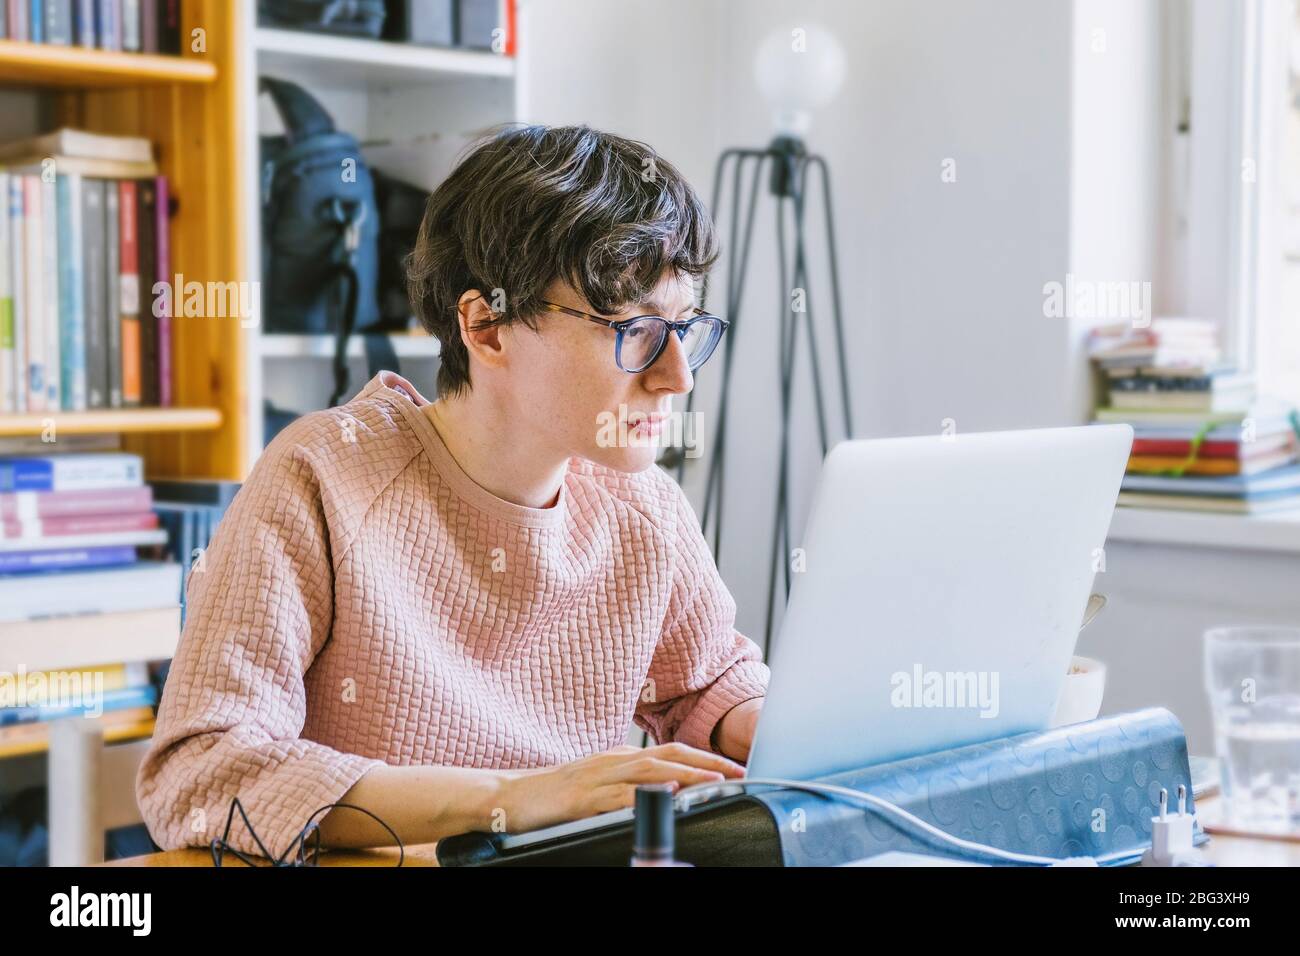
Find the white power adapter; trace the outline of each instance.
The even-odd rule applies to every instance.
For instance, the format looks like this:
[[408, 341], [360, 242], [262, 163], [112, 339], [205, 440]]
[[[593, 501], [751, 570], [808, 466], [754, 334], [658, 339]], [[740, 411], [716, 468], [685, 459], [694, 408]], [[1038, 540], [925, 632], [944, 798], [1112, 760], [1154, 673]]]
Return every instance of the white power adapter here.
[[1181, 783], [1178, 788], [1178, 811], [1176, 816], [1168, 815], [1168, 793], [1163, 787], [1160, 791], [1160, 814], [1152, 819], [1152, 846], [1144, 854], [1141, 862], [1143, 866], [1167, 867], [1182, 866], [1204, 866], [1209, 864], [1193, 844], [1195, 815], [1186, 811], [1187, 788]]

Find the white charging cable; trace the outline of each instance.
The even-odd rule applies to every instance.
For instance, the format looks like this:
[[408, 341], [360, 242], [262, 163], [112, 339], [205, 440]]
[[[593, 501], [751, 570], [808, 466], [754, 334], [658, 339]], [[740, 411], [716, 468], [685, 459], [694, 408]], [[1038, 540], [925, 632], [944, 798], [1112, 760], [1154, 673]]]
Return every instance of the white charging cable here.
[[[933, 825], [895, 804], [867, 792], [837, 785], [775, 778], [747, 778], [716, 783], [699, 784], [682, 789], [676, 797], [679, 810], [688, 809], [712, 795], [723, 795], [729, 787], [747, 788], [761, 787], [793, 789], [838, 798], [868, 806], [900, 818], [935, 839], [969, 853], [988, 856], [1004, 862], [1034, 866], [1095, 866], [1112, 861], [1135, 858], [1134, 850], [1114, 851], [1105, 855], [1057, 858], [1018, 853], [959, 838]], [[698, 793], [701, 799], [686, 799]]]

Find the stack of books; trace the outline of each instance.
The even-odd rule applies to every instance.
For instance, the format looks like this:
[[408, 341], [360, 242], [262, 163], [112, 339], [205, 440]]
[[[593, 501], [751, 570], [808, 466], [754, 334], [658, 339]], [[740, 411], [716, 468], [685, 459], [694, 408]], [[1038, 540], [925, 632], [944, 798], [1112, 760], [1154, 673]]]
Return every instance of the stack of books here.
[[65, 129], [33, 139], [0, 146], [0, 304], [0, 413], [173, 405], [170, 198], [167, 178], [159, 176], [148, 139], [107, 136]]
[[[130, 566], [138, 563], [137, 547], [165, 543], [166, 537], [152, 508], [152, 490], [144, 484], [141, 457], [122, 452], [0, 456], [0, 574], [25, 576], [32, 572], [67, 572]], [[85, 576], [37, 582], [0, 577], [0, 616], [11, 615], [17, 606], [41, 613], [32, 602], [44, 590], [65, 613], [77, 613], [84, 602], [101, 611], [100, 601], [112, 601], [122, 585], [117, 577], [92, 589]], [[91, 596], [87, 590], [105, 591]]]
[[124, 52], [181, 54], [181, 0], [0, 0], [0, 39], [12, 40]]
[[1300, 417], [1290, 405], [1258, 396], [1254, 377], [1222, 363], [1214, 323], [1203, 320], [1169, 318], [1153, 320], [1149, 329], [1107, 325], [1092, 334], [1092, 357], [1105, 379], [1108, 398], [1095, 414], [1097, 423], [1129, 423], [1134, 429], [1134, 443], [1119, 499], [1121, 505], [1227, 513], [1251, 514], [1300, 508], [1300, 466], [1297, 462], [1297, 437], [1300, 432]]

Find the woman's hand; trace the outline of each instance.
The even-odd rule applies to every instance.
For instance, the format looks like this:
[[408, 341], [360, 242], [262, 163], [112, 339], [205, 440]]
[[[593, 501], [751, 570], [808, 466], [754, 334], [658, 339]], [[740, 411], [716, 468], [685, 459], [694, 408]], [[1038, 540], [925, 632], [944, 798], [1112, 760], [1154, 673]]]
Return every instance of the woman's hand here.
[[716, 782], [744, 776], [744, 768], [727, 758], [680, 743], [669, 743], [646, 748], [623, 746], [559, 766], [513, 773], [503, 781], [500, 792], [505, 832], [518, 833], [631, 806], [634, 802], [636, 785], [651, 783], [670, 783], [674, 789], [701, 783]]

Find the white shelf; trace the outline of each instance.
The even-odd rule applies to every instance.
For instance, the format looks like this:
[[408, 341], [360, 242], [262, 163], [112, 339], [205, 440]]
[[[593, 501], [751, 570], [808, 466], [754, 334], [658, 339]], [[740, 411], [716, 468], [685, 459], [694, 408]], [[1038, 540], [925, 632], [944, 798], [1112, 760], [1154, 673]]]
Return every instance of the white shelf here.
[[514, 58], [488, 52], [431, 47], [369, 39], [332, 36], [269, 28], [258, 28], [255, 32], [259, 74], [283, 75], [325, 87], [425, 85], [443, 80], [459, 81], [470, 78], [511, 79], [515, 72]]
[[[333, 335], [300, 335], [267, 333], [260, 336], [260, 351], [263, 359], [308, 358], [333, 359], [335, 345]], [[436, 337], [428, 335], [390, 335], [389, 340], [399, 358], [433, 358], [439, 355], [439, 343]], [[355, 334], [348, 343], [348, 357], [361, 359], [365, 354], [363, 340]]]
[[1300, 509], [1261, 515], [1224, 515], [1149, 508], [1117, 507], [1113, 516], [1108, 541], [1189, 547], [1300, 553]]

